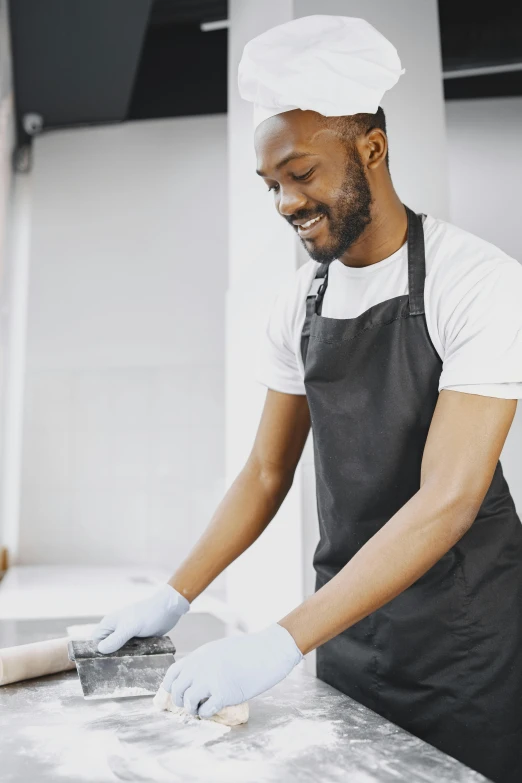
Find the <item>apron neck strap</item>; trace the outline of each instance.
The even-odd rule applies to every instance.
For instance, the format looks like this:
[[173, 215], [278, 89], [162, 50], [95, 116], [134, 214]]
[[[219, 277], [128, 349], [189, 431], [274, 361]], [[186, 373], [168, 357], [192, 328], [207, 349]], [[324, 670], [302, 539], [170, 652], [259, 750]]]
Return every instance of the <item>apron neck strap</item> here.
[[324, 279], [318, 290], [314, 300], [314, 312], [317, 316], [321, 314], [324, 295], [328, 284], [328, 280], [329, 264], [321, 264], [316, 273], [315, 278]]
[[407, 239], [408, 253], [408, 277], [409, 299], [409, 311], [410, 315], [419, 315], [424, 313], [425, 258], [424, 237], [423, 225], [421, 216], [417, 215], [404, 204], [406, 210], [408, 223], [408, 235]]

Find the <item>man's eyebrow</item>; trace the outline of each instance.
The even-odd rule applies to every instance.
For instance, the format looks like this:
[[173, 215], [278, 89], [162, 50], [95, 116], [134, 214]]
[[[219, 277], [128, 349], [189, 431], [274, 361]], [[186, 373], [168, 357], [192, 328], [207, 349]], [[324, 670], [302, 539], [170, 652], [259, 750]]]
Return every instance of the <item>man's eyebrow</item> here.
[[[280, 161], [275, 167], [276, 171], [280, 169], [288, 163], [293, 160], [298, 159], [305, 157], [313, 156], [315, 153], [305, 152], [300, 153], [293, 153], [289, 155]], [[266, 174], [260, 170], [256, 170], [256, 173], [260, 176], [265, 178]]]

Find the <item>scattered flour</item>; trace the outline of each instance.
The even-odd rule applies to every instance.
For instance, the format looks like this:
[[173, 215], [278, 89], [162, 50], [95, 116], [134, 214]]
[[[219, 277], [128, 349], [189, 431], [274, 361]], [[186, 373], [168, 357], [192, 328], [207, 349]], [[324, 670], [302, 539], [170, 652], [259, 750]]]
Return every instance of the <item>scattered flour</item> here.
[[[259, 783], [267, 781], [281, 781], [281, 769], [278, 774], [274, 764], [258, 753], [230, 748], [225, 745], [217, 745], [210, 748], [202, 746], [196, 754], [189, 748], [181, 748], [169, 754], [165, 754], [160, 761], [162, 767], [169, 772], [169, 783], [181, 781], [201, 782], [211, 780], [212, 783]], [[209, 770], [213, 771], [209, 778]]]
[[210, 746], [202, 745], [196, 755], [190, 747], [178, 749], [161, 757], [160, 762], [162, 767], [179, 776], [180, 781], [201, 781], [208, 780], [209, 769], [212, 769], [211, 783], [260, 783], [260, 781], [282, 781], [281, 765], [286, 762], [291, 763], [302, 756], [305, 751], [313, 753], [320, 748], [331, 748], [340, 740], [332, 721], [312, 720], [289, 717], [286, 722], [265, 732], [260, 732], [250, 743], [240, 742], [233, 744], [223, 743]]
[[31, 748], [30, 754], [25, 744], [18, 751], [23, 754], [36, 756], [39, 763], [52, 764], [54, 776], [77, 780], [96, 781], [106, 781], [112, 778], [108, 757], [122, 752], [122, 748], [115, 733], [105, 730], [92, 730], [87, 733], [84, 726], [79, 723], [75, 725], [60, 724], [59, 731], [54, 724], [27, 727], [22, 733], [22, 738], [29, 741]]
[[93, 623], [91, 624], [81, 624], [69, 626], [66, 628], [67, 634], [71, 639], [76, 640], [91, 640], [94, 629], [97, 627], [98, 623]]
[[191, 745], [198, 747], [203, 745], [210, 741], [215, 740], [230, 732], [230, 727], [207, 720], [202, 720], [197, 717], [183, 711], [177, 712], [168, 712], [166, 717], [176, 723], [184, 726], [185, 728], [183, 735]]
[[[203, 721], [187, 714], [161, 713], [153, 709], [151, 698], [84, 701], [78, 679], [72, 677], [61, 681], [60, 687], [30, 686], [18, 693], [17, 726], [10, 726], [11, 748], [38, 772], [38, 779], [44, 782], [115, 783], [122, 780], [143, 783], [193, 783], [210, 780], [214, 783], [276, 783], [284, 779], [286, 766], [288, 772], [308, 757], [312, 759], [324, 753], [327, 758], [336, 757], [336, 743], [344, 742], [342, 729], [333, 721], [307, 710], [289, 713], [276, 708], [274, 718], [256, 724], [256, 714], [250, 727], [235, 729], [210, 721]], [[0, 716], [0, 732], [8, 717]]]
[[338, 741], [338, 731], [333, 721], [320, 719], [295, 718], [285, 725], [276, 727], [266, 732], [267, 749], [269, 753], [277, 756], [279, 760], [286, 759], [299, 755], [310, 748], [331, 747]]

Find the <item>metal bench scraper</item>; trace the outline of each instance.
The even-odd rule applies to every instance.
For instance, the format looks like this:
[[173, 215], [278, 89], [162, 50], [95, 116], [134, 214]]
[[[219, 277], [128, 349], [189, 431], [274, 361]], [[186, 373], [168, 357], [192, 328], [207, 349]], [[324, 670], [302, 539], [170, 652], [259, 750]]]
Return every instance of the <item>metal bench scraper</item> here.
[[115, 653], [103, 654], [97, 651], [98, 642], [91, 640], [73, 640], [68, 643], [68, 651], [69, 659], [75, 662], [85, 699], [107, 699], [154, 695], [157, 691], [169, 666], [174, 663], [175, 648], [169, 636], [141, 638], [134, 637]]

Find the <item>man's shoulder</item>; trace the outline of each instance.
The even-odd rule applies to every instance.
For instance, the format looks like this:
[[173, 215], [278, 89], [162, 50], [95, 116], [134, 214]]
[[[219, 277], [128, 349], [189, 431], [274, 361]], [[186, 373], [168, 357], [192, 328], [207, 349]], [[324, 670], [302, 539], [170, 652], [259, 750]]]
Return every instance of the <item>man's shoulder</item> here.
[[432, 218], [426, 234], [426, 287], [428, 307], [441, 314], [451, 315], [464, 309], [477, 308], [481, 312], [488, 296], [494, 291], [496, 297], [502, 297], [512, 290], [522, 290], [522, 265], [498, 247], [484, 239], [449, 222]]
[[484, 274], [502, 264], [518, 264], [518, 262], [494, 244], [466, 230], [447, 221], [428, 215], [426, 229], [426, 256], [434, 270], [448, 268], [456, 270], [460, 268], [463, 272], [468, 268], [481, 270]]
[[315, 275], [320, 266], [320, 263], [310, 258], [296, 270], [294, 280], [295, 287], [309, 287], [315, 277]]
[[284, 306], [297, 308], [304, 302], [320, 264], [312, 259], [310, 259], [289, 275], [280, 287], [278, 291], [278, 299]]
[[269, 316], [270, 328], [273, 334], [277, 334], [289, 343], [293, 344], [297, 335], [303, 324], [306, 311], [306, 298], [319, 264], [311, 259], [295, 270], [291, 271], [279, 285], [275, 293]]

